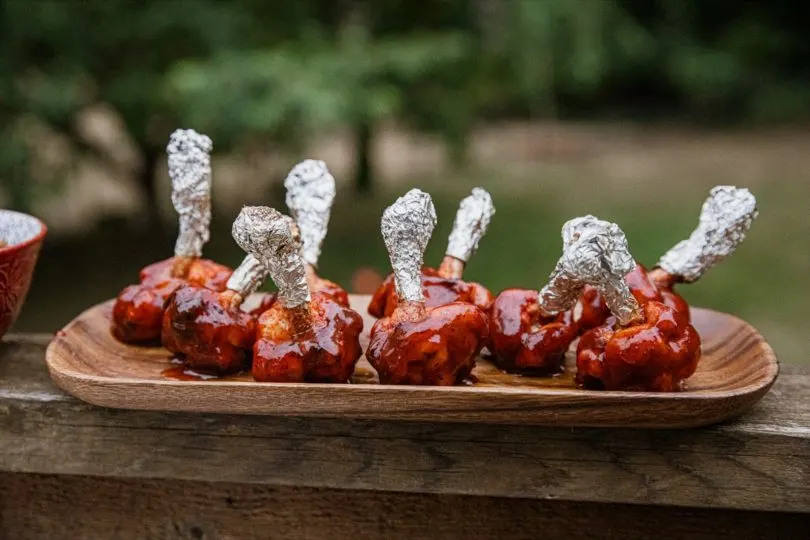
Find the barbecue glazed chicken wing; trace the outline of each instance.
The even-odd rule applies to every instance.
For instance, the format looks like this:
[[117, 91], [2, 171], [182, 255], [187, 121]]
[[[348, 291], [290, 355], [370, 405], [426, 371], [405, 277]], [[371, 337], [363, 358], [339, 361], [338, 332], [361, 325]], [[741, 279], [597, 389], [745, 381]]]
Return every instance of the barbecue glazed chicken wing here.
[[178, 288], [187, 283], [217, 291], [223, 290], [233, 270], [208, 260], [200, 259], [202, 248], [209, 238], [210, 210], [210, 152], [213, 146], [209, 138], [190, 130], [177, 130], [172, 134], [167, 150], [169, 158], [169, 172], [172, 182], [172, 200], [180, 219], [180, 232], [175, 249], [175, 257], [148, 266], [141, 271], [139, 284], [127, 286], [119, 295], [113, 307], [111, 330], [116, 338], [127, 343], [149, 343], [159, 341], [164, 308], [169, 298]]
[[[515, 371], [531, 375], [550, 375], [563, 371], [565, 354], [578, 333], [578, 329], [570, 309], [588, 284], [597, 283], [607, 270], [619, 275], [618, 280], [632, 268], [632, 259], [624, 257], [626, 241], [616, 225], [598, 220], [591, 215], [566, 221], [562, 229], [563, 253], [551, 275], [548, 284], [539, 292], [522, 289], [508, 289], [499, 294], [493, 304], [490, 314], [490, 341], [495, 365], [507, 371]], [[609, 256], [604, 255], [607, 247], [613, 248]]]
[[279, 301], [269, 310], [262, 314], [258, 321], [258, 338], [254, 346], [252, 374], [255, 380], [265, 382], [309, 382], [342, 383], [348, 382], [362, 353], [358, 338], [363, 328], [363, 321], [358, 313], [340, 304], [330, 295], [320, 292], [315, 292], [309, 304], [299, 312], [285, 307]]
[[563, 308], [571, 304], [581, 292], [570, 286], [572, 269], [587, 277], [580, 282], [579, 289], [585, 282], [598, 290], [613, 314], [604, 325], [588, 331], [581, 337], [577, 350], [577, 369], [576, 382], [582, 387], [594, 389], [654, 391], [671, 391], [679, 388], [682, 380], [693, 373], [700, 357], [700, 339], [685, 314], [655, 300], [649, 300], [640, 305], [624, 277], [635, 265], [623, 233], [616, 225], [587, 216], [567, 223], [566, 242], [569, 246], [552, 278], [552, 282], [540, 293], [549, 305]]
[[[487, 312], [494, 298], [490, 291], [481, 284], [462, 280], [464, 268], [476, 250], [479, 242], [483, 236], [495, 211], [490, 195], [481, 188], [474, 188], [471, 195], [462, 200], [455, 218], [453, 229], [450, 235], [446, 254], [437, 270], [426, 266], [422, 268], [421, 278], [425, 305], [430, 308], [457, 302], [472, 303]], [[373, 295], [368, 307], [369, 314], [378, 318], [391, 315], [399, 304], [394, 275], [390, 274]]]
[[402, 384], [447, 386], [461, 383], [470, 376], [487, 334], [487, 317], [479, 307], [467, 303], [455, 302], [447, 305], [430, 308], [420, 303], [405, 303], [397, 307], [392, 314], [377, 321], [372, 329], [371, 340], [366, 354], [372, 366], [376, 369], [383, 384]]
[[548, 375], [562, 371], [565, 354], [573, 340], [577, 337], [577, 326], [573, 323], [571, 310], [567, 310], [555, 315], [544, 315], [538, 303], [538, 294], [537, 290], [517, 289], [506, 289], [497, 296], [490, 311], [490, 336], [489, 347], [493, 356], [492, 360], [500, 368], [506, 371], [537, 375]]
[[214, 375], [236, 373], [248, 367], [250, 357], [249, 353], [255, 339], [256, 326], [255, 319], [252, 315], [241, 310], [235, 303], [238, 297], [237, 293], [230, 289], [223, 292], [218, 292], [198, 286], [187, 285], [181, 287], [171, 298], [163, 318], [163, 346], [183, 360], [187, 367], [197, 372]]
[[642, 304], [640, 320], [627, 326], [620, 326], [614, 318], [610, 318], [607, 324], [588, 331], [581, 338], [577, 348], [577, 370], [576, 382], [584, 388], [595, 389], [666, 392], [680, 390], [682, 382], [695, 372], [701, 355], [701, 342], [698, 334], [683, 311], [679, 311], [659, 301], [651, 300]]
[[366, 353], [368, 360], [377, 371], [382, 384], [445, 385], [460, 384], [469, 376], [475, 365], [475, 359], [487, 339], [488, 329], [486, 313], [471, 303], [457, 302], [429, 308], [424, 300], [421, 278], [422, 257], [436, 222], [436, 214], [430, 196], [414, 188], [383, 212], [382, 232], [392, 265], [399, 303], [390, 315], [379, 319], [371, 329], [370, 343]]
[[323, 292], [310, 293], [306, 265], [289, 223], [276, 211], [266, 208], [245, 208], [242, 213], [255, 225], [241, 228], [242, 234], [233, 234], [241, 247], [256, 257], [266, 267], [279, 290], [277, 301], [259, 317], [253, 353], [252, 375], [257, 382], [325, 382], [344, 383], [348, 382], [361, 355], [359, 336], [363, 328], [362, 319], [358, 313], [342, 305], [332, 296]]
[[[162, 337], [163, 345], [185, 363], [186, 367], [198, 372], [215, 375], [222, 375], [239, 372], [248, 367], [252, 349], [256, 336], [256, 316], [241, 309], [242, 302], [263, 282], [270, 270], [250, 251], [230, 278], [224, 291], [218, 292], [197, 286], [187, 285], [181, 288], [171, 297], [164, 315]], [[263, 207], [245, 207], [239, 214], [233, 225], [233, 236], [242, 247], [241, 237], [251, 232], [255, 240], [271, 234], [271, 225], [282, 220], [286, 228], [286, 217], [271, 209]]]
[[[712, 267], [733, 253], [745, 237], [757, 214], [755, 197], [746, 189], [729, 186], [717, 186], [712, 189], [708, 198], [704, 201], [698, 226], [688, 239], [679, 243], [663, 256], [650, 272], [639, 263], [625, 278], [636, 300], [642, 304], [652, 300], [662, 303], [690, 318], [689, 306], [683, 298], [673, 290], [677, 283], [693, 283]], [[599, 326], [605, 322], [610, 315], [610, 311], [596, 289], [587, 287], [575, 308], [575, 319], [583, 330]]]
[[[685, 303], [672, 301], [671, 286], [677, 282], [693, 282], [715, 264], [732, 253], [744, 238], [757, 214], [756, 200], [748, 190], [725, 186], [714, 187], [703, 206], [699, 226], [688, 239], [680, 243], [662, 257], [657, 268], [649, 273], [641, 285], [654, 284], [661, 295], [660, 299], [640, 298], [638, 293], [621, 295], [597, 286], [599, 293], [608, 301], [607, 293], [616, 297], [607, 303], [613, 315], [604, 324], [582, 334], [577, 350], [577, 383], [586, 388], [614, 390], [671, 391], [681, 390], [684, 381], [695, 372], [701, 355], [699, 334], [690, 323], [689, 312]], [[635, 278], [621, 282], [631, 285]]]

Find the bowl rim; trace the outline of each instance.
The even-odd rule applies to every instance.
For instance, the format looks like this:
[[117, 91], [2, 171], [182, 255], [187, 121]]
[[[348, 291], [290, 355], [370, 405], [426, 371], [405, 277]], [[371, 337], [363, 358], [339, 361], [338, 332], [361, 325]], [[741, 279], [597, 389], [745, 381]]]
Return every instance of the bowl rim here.
[[47, 225], [40, 219], [35, 216], [26, 213], [8, 209], [0, 209], [0, 215], [8, 213], [29, 217], [39, 223], [40, 229], [38, 233], [24, 241], [16, 244], [8, 245], [4, 247], [0, 247], [0, 256], [1, 256], [19, 251], [36, 244], [42, 242], [47, 233]]

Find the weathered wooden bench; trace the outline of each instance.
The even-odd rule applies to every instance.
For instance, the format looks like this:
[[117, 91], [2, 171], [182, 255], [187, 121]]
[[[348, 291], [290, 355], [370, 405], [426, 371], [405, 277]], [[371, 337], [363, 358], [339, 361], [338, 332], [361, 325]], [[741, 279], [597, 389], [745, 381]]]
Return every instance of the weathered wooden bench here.
[[29, 538], [189, 538], [193, 539], [278, 538], [451, 538], [691, 538], [810, 538], [810, 368], [785, 366], [774, 388], [754, 410], [737, 421], [709, 428], [680, 431], [557, 429], [502, 425], [436, 424], [145, 412], [104, 409], [85, 404], [65, 394], [51, 383], [43, 359], [48, 336], [7, 336], [0, 347], [0, 538], [14, 540]]

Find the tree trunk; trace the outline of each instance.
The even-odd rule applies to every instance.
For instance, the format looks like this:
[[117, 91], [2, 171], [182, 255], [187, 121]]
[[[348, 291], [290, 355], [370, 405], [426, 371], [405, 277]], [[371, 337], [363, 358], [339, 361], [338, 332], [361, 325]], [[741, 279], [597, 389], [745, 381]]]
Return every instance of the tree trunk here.
[[373, 173], [372, 154], [373, 132], [372, 126], [370, 122], [360, 122], [354, 126], [354, 132], [356, 151], [355, 184], [357, 193], [362, 194], [371, 194], [373, 186]]

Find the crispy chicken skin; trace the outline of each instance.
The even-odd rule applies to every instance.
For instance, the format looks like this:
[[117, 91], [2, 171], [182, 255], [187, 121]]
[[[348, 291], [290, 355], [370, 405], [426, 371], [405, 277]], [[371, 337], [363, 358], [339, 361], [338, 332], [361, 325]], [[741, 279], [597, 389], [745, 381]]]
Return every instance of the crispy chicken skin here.
[[378, 320], [372, 328], [370, 343], [366, 353], [368, 360], [377, 371], [382, 384], [439, 385], [446, 386], [462, 383], [470, 374], [475, 365], [475, 359], [484, 344], [488, 334], [488, 323], [486, 314], [472, 303], [454, 302], [443, 306], [429, 307], [416, 303], [404, 303], [397, 307], [390, 316]]
[[581, 337], [577, 350], [577, 384], [582, 387], [593, 389], [669, 392], [679, 390], [683, 381], [694, 373], [701, 355], [701, 343], [697, 331], [690, 323], [685, 311], [679, 310], [658, 301], [651, 300], [642, 304], [644, 322], [620, 328], [613, 317], [609, 318], [606, 324], [590, 330]]
[[[363, 327], [362, 317], [356, 312], [342, 305], [330, 294], [321, 292], [313, 294], [310, 303], [289, 310], [277, 302], [259, 317], [257, 328], [257, 339], [253, 347], [253, 362], [252, 373], [255, 380], [263, 382], [306, 382], [347, 383], [354, 372], [355, 365], [362, 353], [359, 340]], [[308, 313], [298, 311], [308, 309]]]

